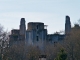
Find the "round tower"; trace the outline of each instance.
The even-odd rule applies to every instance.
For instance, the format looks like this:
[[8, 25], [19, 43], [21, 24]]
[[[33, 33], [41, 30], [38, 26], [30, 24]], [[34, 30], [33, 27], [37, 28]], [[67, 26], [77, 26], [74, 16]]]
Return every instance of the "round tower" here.
[[70, 33], [71, 29], [71, 25], [70, 18], [69, 16], [66, 16], [65, 21], [65, 34], [66, 34]]
[[21, 18], [20, 25], [20, 35], [25, 35], [26, 31], [25, 19], [26, 18]]

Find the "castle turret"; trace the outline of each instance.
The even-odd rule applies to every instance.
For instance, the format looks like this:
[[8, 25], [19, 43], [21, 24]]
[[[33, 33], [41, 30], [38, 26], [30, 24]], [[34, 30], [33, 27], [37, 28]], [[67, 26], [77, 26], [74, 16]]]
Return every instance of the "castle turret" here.
[[65, 20], [66, 18], [65, 25], [65, 34], [66, 34], [70, 33], [71, 29], [71, 25], [70, 18], [71, 17], [67, 16], [66, 16]]
[[25, 19], [26, 18], [21, 18], [20, 25], [20, 35], [25, 35], [26, 31]]

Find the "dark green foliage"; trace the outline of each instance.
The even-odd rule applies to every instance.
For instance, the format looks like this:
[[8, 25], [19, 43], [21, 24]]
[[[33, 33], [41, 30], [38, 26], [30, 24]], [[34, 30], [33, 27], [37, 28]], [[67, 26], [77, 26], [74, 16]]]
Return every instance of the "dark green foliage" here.
[[55, 60], [66, 60], [67, 59], [67, 55], [64, 51], [64, 49], [61, 49], [56, 59], [55, 57]]

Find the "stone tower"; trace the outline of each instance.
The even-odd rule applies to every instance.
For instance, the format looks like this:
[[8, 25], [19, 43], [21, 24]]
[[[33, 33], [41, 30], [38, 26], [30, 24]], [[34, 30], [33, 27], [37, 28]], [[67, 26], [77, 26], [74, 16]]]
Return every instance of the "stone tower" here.
[[71, 17], [67, 16], [66, 16], [65, 20], [66, 18], [65, 25], [65, 34], [66, 34], [70, 33], [71, 29], [71, 25], [70, 18]]
[[43, 50], [43, 48], [44, 48], [47, 36], [47, 29], [44, 28], [44, 23], [40, 22], [30, 22], [29, 21], [28, 26], [26, 33], [26, 40], [28, 44], [29, 45], [33, 45], [38, 47]]
[[20, 25], [20, 35], [25, 35], [26, 33], [26, 27], [25, 22], [25, 18], [21, 18]]
[[21, 18], [20, 25], [20, 35], [25, 35], [26, 30], [25, 19], [26, 18]]

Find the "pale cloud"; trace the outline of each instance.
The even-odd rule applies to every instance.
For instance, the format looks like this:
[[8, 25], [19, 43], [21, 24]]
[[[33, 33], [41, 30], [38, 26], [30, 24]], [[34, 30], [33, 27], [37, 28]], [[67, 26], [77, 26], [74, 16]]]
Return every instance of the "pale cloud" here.
[[9, 0], [0, 0], [2, 2], [7, 1], [11, 1]]
[[[53, 14], [50, 13], [46, 13], [36, 12], [8, 12], [0, 14], [0, 16], [6, 17], [19, 18], [23, 17], [28, 18], [39, 18], [37, 19], [41, 18], [45, 18], [53, 16]], [[57, 14], [54, 14], [54, 16], [55, 15]]]
[[[61, 7], [64, 5], [61, 6], [62, 3], [70, 0], [0, 0], [0, 22], [3, 26], [4, 25], [5, 28], [11, 30], [13, 28], [18, 29], [20, 24], [20, 20], [21, 18], [25, 18], [26, 22], [26, 24], [29, 22], [42, 22], [46, 24], [47, 26], [48, 24], [48, 29], [50, 34], [51, 33], [57, 30], [60, 31], [58, 30], [64, 29], [64, 20], [65, 22], [64, 17], [66, 15], [61, 16], [61, 14], [60, 9], [63, 9], [59, 7]], [[58, 15], [57, 13], [58, 11]]]
[[[0, 23], [1, 21], [4, 26], [5, 27], [7, 27], [5, 28], [11, 30], [13, 28], [19, 28], [20, 23], [20, 19], [23, 18], [25, 18], [26, 22], [26, 24], [29, 22], [42, 22], [46, 24], [46, 25], [50, 25], [48, 26], [49, 34], [51, 31], [51, 33], [55, 31], [56, 31], [56, 29], [59, 31], [59, 29], [63, 29], [64, 25], [64, 23], [59, 20], [61, 19], [65, 20], [62, 18], [61, 17], [61, 16], [57, 14], [49, 13], [33, 12], [8, 12], [4, 13], [1, 13], [0, 16]], [[62, 28], [57, 26], [61, 25], [62, 27]], [[56, 28], [54, 29], [54, 28], [56, 24]]]
[[32, 20], [33, 19], [38, 20], [42, 19], [40, 20], [48, 18], [55, 16], [53, 17], [56, 17], [56, 14], [48, 13], [35, 12], [8, 12], [6, 13], [2, 13], [1, 12], [0, 17], [2, 17], [15, 18], [23, 18], [21, 17], [27, 18]]

